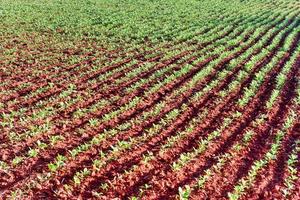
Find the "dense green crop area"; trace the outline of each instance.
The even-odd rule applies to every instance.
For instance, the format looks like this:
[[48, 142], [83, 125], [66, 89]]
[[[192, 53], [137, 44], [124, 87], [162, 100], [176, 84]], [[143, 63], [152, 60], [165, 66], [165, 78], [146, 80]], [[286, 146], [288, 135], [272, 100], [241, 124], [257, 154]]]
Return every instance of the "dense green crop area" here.
[[[217, 18], [215, 14], [232, 13], [237, 14], [237, 17], [245, 17], [250, 16], [254, 13], [248, 8], [255, 7], [255, 13], [259, 8], [263, 12], [278, 12], [262, 7], [269, 1], [254, 1], [226, 0], [222, 1], [218, 0], [159, 0], [109, 0], [105, 1], [99, 0], [47, 0], [43, 1], [35, 0], [1, 0], [0, 6], [1, 28], [1, 32], [17, 33], [28, 32], [42, 32], [47, 31], [81, 37], [87, 36], [103, 40], [106, 42], [117, 41], [131, 42], [133, 40], [142, 41], [146, 38], [153, 40], [172, 40], [190, 37], [191, 32], [197, 32], [197, 29], [208, 24], [218, 25], [223, 23], [222, 19]], [[192, 28], [194, 29], [187, 33], [183, 30]]]

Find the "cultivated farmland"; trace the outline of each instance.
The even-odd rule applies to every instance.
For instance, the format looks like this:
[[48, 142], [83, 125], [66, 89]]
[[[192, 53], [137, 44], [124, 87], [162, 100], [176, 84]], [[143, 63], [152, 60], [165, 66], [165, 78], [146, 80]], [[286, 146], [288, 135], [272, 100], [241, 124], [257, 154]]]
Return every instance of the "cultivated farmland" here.
[[0, 199], [178, 199], [182, 200], [193, 199], [300, 199], [300, 2], [296, 0], [105, 0], [0, 0]]

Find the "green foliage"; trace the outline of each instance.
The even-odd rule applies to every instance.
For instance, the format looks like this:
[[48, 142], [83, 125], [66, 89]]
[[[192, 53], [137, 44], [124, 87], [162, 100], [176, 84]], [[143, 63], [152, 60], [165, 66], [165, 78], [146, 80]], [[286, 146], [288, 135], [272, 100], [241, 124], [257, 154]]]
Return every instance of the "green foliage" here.
[[[240, 13], [245, 15], [249, 14], [245, 10], [246, 6], [251, 6], [237, 0], [231, 1], [207, 0], [201, 1], [193, 0], [188, 3], [183, 0], [170, 0], [164, 1], [160, 0], [154, 1], [140, 0], [134, 1], [119, 1], [115, 0], [101, 1], [92, 0], [88, 1], [81, 0], [77, 1], [68, 0], [64, 1], [60, 0], [49, 0], [43, 3], [36, 0], [30, 0], [25, 3], [21, 0], [12, 1], [4, 0], [0, 3], [1, 10], [0, 14], [2, 23], [7, 32], [26, 31], [52, 31], [58, 34], [65, 34], [75, 36], [85, 36], [105, 39], [107, 41], [115, 41], [126, 40], [124, 41], [137, 40], [141, 41], [150, 36], [152, 40], [171, 40], [173, 36], [169, 33], [174, 27], [187, 28], [196, 26], [200, 27], [207, 22], [214, 23], [221, 23], [224, 21], [215, 19], [210, 12], [227, 8], [231, 12]], [[190, 37], [189, 34], [184, 34], [177, 37], [186, 39]], [[258, 2], [252, 2], [257, 6]]]
[[180, 187], [179, 186], [178, 192], [179, 190], [179, 199], [182, 200], [188, 200], [191, 192], [191, 190], [190, 186], [186, 185], [184, 189]]

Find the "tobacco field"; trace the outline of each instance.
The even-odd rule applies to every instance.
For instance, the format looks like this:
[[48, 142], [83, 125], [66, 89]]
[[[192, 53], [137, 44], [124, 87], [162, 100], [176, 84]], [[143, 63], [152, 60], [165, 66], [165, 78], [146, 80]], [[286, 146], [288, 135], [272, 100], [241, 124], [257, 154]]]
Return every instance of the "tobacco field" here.
[[0, 0], [0, 199], [122, 199], [137, 200], [176, 199], [180, 200], [225, 199], [231, 200], [268, 199], [300, 199], [300, 1], [296, 0], [73, 0]]

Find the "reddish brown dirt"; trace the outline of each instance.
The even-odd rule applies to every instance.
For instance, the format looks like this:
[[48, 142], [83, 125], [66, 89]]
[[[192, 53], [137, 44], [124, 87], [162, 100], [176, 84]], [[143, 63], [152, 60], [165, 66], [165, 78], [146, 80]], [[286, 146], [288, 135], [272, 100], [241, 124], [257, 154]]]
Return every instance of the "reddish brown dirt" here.
[[[230, 80], [230, 76], [229, 76], [227, 80]], [[227, 84], [222, 84], [225, 85]], [[224, 83], [226, 83], [225, 81]], [[233, 73], [234, 75], [234, 72]], [[136, 152], [136, 151], [135, 150], [135, 152]], [[111, 171], [111, 170], [110, 169], [110, 171]]]
[[[66, 112], [62, 113], [58, 113], [57, 119], [56, 118], [55, 116], [50, 119], [54, 120], [59, 120], [63, 119], [61, 117], [67, 118], [69, 114], [71, 114], [76, 110], [74, 109], [83, 108], [93, 103], [99, 99], [101, 98], [108, 97], [115, 93], [115, 92], [120, 90], [120, 86], [115, 87], [117, 88], [111, 88], [111, 90], [110, 91], [106, 91], [106, 94], [101, 95], [101, 94], [98, 95], [91, 99], [90, 99], [82, 104], [81, 104], [79, 108], [78, 105], [75, 105], [64, 111]], [[130, 95], [125, 97], [120, 101], [123, 105], [127, 102], [134, 96], [136, 96], [143, 93], [142, 92], [147, 88], [143, 88], [142, 90], [138, 90], [134, 93], [130, 94]], [[184, 52], [178, 55], [179, 57], [176, 56], [170, 60], [168, 60], [164, 63], [161, 65], [157, 65], [157, 67], [161, 68], [169, 64], [170, 64], [180, 58], [181, 56], [186, 55], [187, 52]], [[196, 57], [192, 57], [186, 61], [189, 61], [187, 62], [182, 62], [173, 70], [179, 69], [184, 64], [192, 62], [195, 58]], [[139, 78], [147, 78], [151, 73], [155, 71], [155, 69], [154, 69], [149, 72], [142, 73], [140, 77], [139, 75]], [[90, 117], [88, 116], [84, 117], [88, 120], [83, 119], [81, 119], [82, 124], [84, 124], [84, 122], [87, 122]], [[132, 83], [130, 82], [126, 82], [125, 85], [123, 83], [122, 88], [124, 88]], [[28, 144], [24, 144], [21, 146], [26, 146], [30, 147], [30, 144], [26, 143]], [[92, 114], [93, 116], [98, 115], [100, 115], [101, 111], [97, 114]], [[29, 140], [29, 142], [32, 141], [36, 141], [37, 139]], [[76, 121], [75, 126], [79, 127], [77, 122]], [[116, 106], [120, 106], [119, 104], [115, 104], [114, 107]], [[134, 79], [133, 82], [138, 80], [139, 79]], [[148, 83], [147, 87], [151, 86]], [[67, 132], [67, 129], [63, 130]], [[18, 148], [14, 148], [15, 150]], [[9, 154], [8, 152], [5, 154]], [[203, 47], [202, 45], [199, 46]], [[206, 43], [209, 44], [211, 43]], [[158, 81], [160, 80], [155, 80]], [[108, 110], [107, 108], [106, 111]]]

